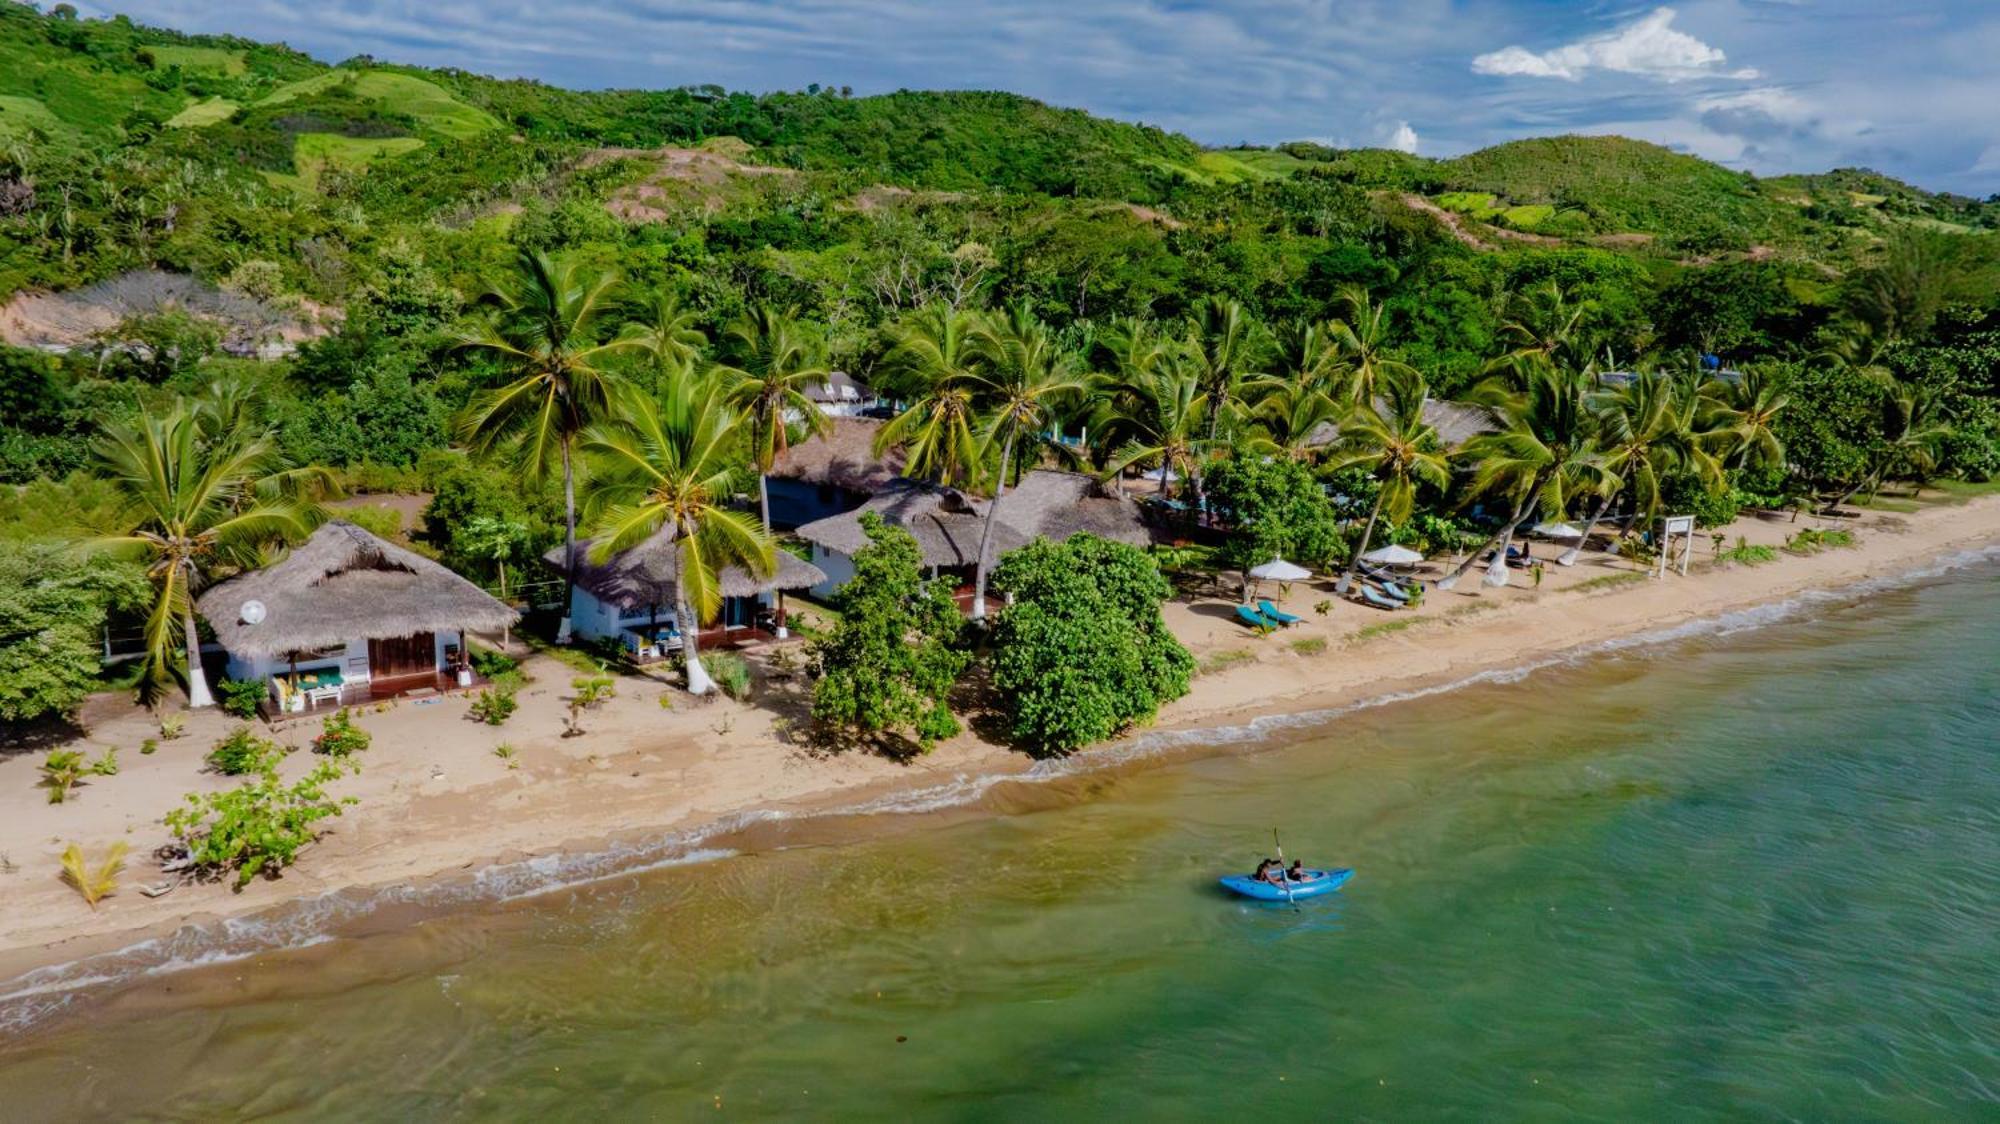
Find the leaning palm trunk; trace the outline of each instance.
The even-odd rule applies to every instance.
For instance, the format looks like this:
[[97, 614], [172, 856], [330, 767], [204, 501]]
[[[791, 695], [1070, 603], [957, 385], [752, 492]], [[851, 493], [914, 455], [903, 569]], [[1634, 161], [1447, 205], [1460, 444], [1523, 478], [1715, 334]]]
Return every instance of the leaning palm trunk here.
[[576, 564], [576, 502], [570, 438], [564, 437], [561, 443], [561, 452], [564, 481], [565, 507], [564, 595], [558, 632], [559, 642], [566, 642], [570, 632], [575, 586]]
[[1594, 529], [1611, 502], [1611, 496], [1606, 496], [1601, 499], [1587, 523], [1576, 545], [1566, 550], [1556, 560], [1558, 564], [1567, 567], [1575, 564]]
[[1473, 566], [1479, 557], [1490, 548], [1495, 552], [1482, 583], [1491, 586], [1503, 586], [1507, 583], [1505, 551], [1511, 544], [1514, 530], [1525, 513], [1534, 492], [1530, 491], [1529, 498], [1524, 498], [1500, 531], [1495, 534], [1481, 547], [1472, 552], [1452, 573], [1438, 583], [1438, 589], [1446, 591], [1453, 589], [1459, 581]]
[[707, 695], [714, 690], [714, 684], [699, 659], [698, 642], [699, 622], [685, 598], [677, 592], [675, 604], [677, 623], [681, 634], [688, 693], [698, 696]]
[[192, 607], [192, 594], [189, 594], [189, 608], [184, 610], [184, 625], [186, 641], [189, 708], [205, 708], [213, 705], [214, 701], [208, 686], [201, 660], [200, 645], [195, 616]]
[[972, 619], [979, 620], [986, 616], [986, 593], [991, 540], [1000, 502], [1005, 490], [1015, 436], [1011, 430], [1004, 444], [999, 475], [982, 531], [975, 573], [975, 589], [971, 613]]
[[771, 531], [771, 520], [767, 478], [768, 468], [760, 469], [758, 476], [760, 509], [763, 530], [768, 535]]
[[1345, 596], [1349, 591], [1355, 573], [1361, 561], [1362, 555], [1367, 551], [1387, 490], [1386, 486], [1378, 490], [1378, 495], [1364, 529], [1364, 533], [1340, 579], [1336, 584], [1336, 595]]

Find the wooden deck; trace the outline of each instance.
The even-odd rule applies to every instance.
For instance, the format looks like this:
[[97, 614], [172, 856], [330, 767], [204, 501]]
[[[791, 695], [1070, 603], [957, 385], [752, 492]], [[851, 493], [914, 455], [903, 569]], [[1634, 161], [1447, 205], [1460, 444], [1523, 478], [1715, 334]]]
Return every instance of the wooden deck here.
[[398, 700], [472, 693], [490, 684], [490, 680], [475, 675], [469, 688], [459, 686], [456, 675], [439, 672], [421, 675], [343, 684], [339, 700], [309, 701], [303, 711], [278, 712], [276, 700], [268, 697], [260, 704], [259, 713], [268, 722], [274, 725], [331, 714], [344, 707], [363, 706]]

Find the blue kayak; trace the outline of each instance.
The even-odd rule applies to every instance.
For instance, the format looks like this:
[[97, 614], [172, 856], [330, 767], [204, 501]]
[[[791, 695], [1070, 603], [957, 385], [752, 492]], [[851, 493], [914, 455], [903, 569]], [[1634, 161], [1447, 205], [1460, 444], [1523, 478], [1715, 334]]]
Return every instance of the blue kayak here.
[[1304, 881], [1288, 882], [1284, 888], [1243, 875], [1224, 876], [1219, 880], [1222, 886], [1239, 895], [1257, 900], [1281, 902], [1311, 898], [1333, 892], [1346, 883], [1354, 875], [1351, 867], [1329, 870], [1306, 870]]

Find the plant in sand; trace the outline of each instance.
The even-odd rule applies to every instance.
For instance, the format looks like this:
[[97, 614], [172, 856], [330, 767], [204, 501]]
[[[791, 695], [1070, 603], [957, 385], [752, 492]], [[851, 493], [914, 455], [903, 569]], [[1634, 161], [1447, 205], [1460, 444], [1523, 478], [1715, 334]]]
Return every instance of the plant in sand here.
[[345, 707], [324, 720], [322, 732], [313, 739], [313, 753], [341, 757], [367, 749], [373, 738], [368, 732], [354, 725], [349, 712]]
[[240, 889], [260, 872], [275, 876], [281, 868], [294, 862], [299, 852], [319, 837], [318, 821], [340, 815], [343, 807], [358, 802], [352, 797], [335, 799], [327, 795], [325, 786], [342, 776], [360, 770], [350, 757], [324, 760], [293, 785], [284, 785], [276, 773], [276, 756], [267, 756], [254, 779], [222, 793], [188, 794], [185, 807], [170, 811], [163, 822], [187, 850], [187, 866], [214, 873], [234, 872], [236, 889]]
[[61, 857], [63, 879], [77, 891], [94, 911], [99, 901], [115, 893], [118, 875], [122, 872], [129, 845], [122, 840], [112, 844], [101, 861], [94, 865], [89, 862], [79, 844], [72, 842], [67, 845]]

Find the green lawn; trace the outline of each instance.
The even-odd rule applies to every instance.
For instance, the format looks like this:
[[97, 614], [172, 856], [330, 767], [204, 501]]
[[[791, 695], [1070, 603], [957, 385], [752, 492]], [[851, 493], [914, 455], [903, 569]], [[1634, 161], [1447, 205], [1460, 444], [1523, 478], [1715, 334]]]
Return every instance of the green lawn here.
[[443, 88], [420, 78], [393, 72], [371, 70], [361, 73], [355, 80], [354, 93], [359, 97], [384, 103], [387, 108], [415, 117], [422, 127], [456, 139], [467, 139], [501, 127], [501, 123], [489, 114], [457, 100]]
[[243, 52], [218, 48], [187, 46], [156, 46], [147, 48], [153, 58], [155, 70], [177, 66], [188, 72], [209, 72], [234, 76], [245, 73], [246, 65]]
[[1531, 231], [1552, 218], [1556, 212], [1556, 207], [1546, 204], [1534, 204], [1509, 207], [1500, 212], [1500, 218], [1509, 227], [1520, 230]]
[[192, 102], [184, 109], [166, 122], [167, 127], [182, 128], [198, 128], [220, 123], [232, 117], [240, 108], [237, 103], [221, 97], [216, 97], [201, 101]]
[[1482, 221], [1488, 221], [1501, 212], [1496, 197], [1490, 193], [1467, 191], [1444, 192], [1432, 200], [1445, 210], [1468, 215]]

